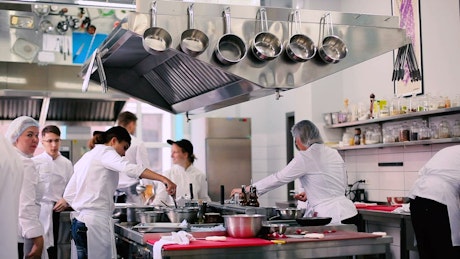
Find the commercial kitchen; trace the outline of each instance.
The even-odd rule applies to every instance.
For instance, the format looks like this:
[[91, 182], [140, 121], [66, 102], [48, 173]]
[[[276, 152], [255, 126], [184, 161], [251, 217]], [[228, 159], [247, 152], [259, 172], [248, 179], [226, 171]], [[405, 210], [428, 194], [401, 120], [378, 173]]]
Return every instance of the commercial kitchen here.
[[[174, 231], [186, 230], [195, 237], [204, 239], [208, 236], [227, 236], [225, 241], [194, 240], [188, 245], [165, 245], [162, 251], [163, 258], [226, 258], [236, 256], [244, 258], [321, 258], [373, 255], [383, 258], [419, 258], [407, 203], [388, 198], [407, 197], [422, 167], [438, 150], [460, 143], [460, 93], [455, 62], [460, 59], [460, 53], [450, 46], [460, 46], [460, 2], [455, 0], [437, 1], [420, 0], [278, 1], [273, 0], [229, 1], [104, 0], [84, 1], [71, 0], [25, 1], [0, 1], [0, 130], [3, 135], [12, 120], [21, 115], [31, 116], [44, 125], [57, 124], [64, 133], [61, 152], [74, 163], [88, 150], [86, 144], [94, 130], [104, 130], [114, 125], [118, 114], [128, 109], [139, 117], [136, 136], [145, 142], [154, 171], [162, 172], [170, 167], [170, 147], [165, 140], [186, 138], [192, 140], [197, 158], [195, 166], [207, 174], [210, 201], [205, 210], [221, 215], [264, 215], [264, 224], [286, 224], [285, 237], [267, 238], [266, 233], [248, 238], [234, 238], [224, 229], [219, 228], [223, 222], [170, 227], [161, 229], [140, 227], [139, 218], [128, 218], [133, 206], [118, 205], [117, 210], [126, 213], [114, 226], [119, 258], [152, 258], [154, 242]], [[345, 225], [300, 226], [294, 218], [280, 220], [279, 210], [297, 205], [291, 194], [299, 191], [300, 183], [296, 181], [258, 197], [259, 207], [242, 206], [232, 203], [230, 189], [255, 182], [285, 167], [296, 153], [290, 130], [293, 123], [309, 119], [317, 125], [326, 144], [338, 150], [346, 164], [348, 179], [347, 196], [355, 202], [361, 219], [360, 227]], [[318, 48], [313, 57], [289, 56], [285, 44], [295, 33], [310, 39]], [[336, 36], [344, 46], [336, 61], [321, 57], [321, 40], [328, 35]], [[278, 40], [273, 56], [258, 52], [253, 43], [262, 33]], [[188, 30], [201, 31], [200, 43], [207, 48], [198, 50], [184, 44], [183, 35]], [[144, 45], [152, 29], [159, 29], [167, 48], [160, 50]], [[241, 51], [231, 58], [219, 50], [219, 41], [229, 40], [224, 35], [230, 36]], [[60, 258], [70, 258], [70, 233], [63, 231], [60, 235]], [[399, 69], [400, 59], [409, 60], [409, 43], [413, 51], [411, 75]], [[323, 239], [298, 238], [299, 233], [324, 233]], [[62, 229], [69, 229], [70, 219], [67, 212], [61, 214]], [[409, 17], [398, 8], [408, 3], [413, 11]], [[401, 20], [413, 22], [412, 27], [401, 29]], [[416, 128], [417, 137], [401, 134]], [[90, 24], [95, 25], [96, 33], [89, 32]], [[426, 129], [431, 133], [422, 138]], [[143, 206], [137, 209], [154, 210]], [[394, 78], [399, 74], [406, 78]]]

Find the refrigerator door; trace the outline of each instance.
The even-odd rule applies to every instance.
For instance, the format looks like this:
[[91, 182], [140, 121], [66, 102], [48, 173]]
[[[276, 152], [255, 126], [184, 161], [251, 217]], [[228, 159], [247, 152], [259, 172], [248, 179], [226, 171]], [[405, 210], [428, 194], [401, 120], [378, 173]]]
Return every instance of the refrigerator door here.
[[225, 139], [221, 138], [218, 139], [208, 138], [206, 140], [206, 170], [208, 185], [208, 192], [212, 201], [220, 201], [220, 186], [224, 184], [225, 194], [224, 198], [226, 199], [230, 198], [231, 189], [245, 185], [250, 184], [251, 176], [251, 140], [247, 138], [229, 138]]

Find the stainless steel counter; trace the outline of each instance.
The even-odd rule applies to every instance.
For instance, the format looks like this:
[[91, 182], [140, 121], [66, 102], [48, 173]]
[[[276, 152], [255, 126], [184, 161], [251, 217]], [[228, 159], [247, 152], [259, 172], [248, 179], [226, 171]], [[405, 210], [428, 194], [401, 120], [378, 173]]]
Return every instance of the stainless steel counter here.
[[417, 251], [417, 249], [414, 245], [415, 236], [411, 221], [410, 213], [396, 213], [383, 211], [379, 211], [363, 209], [358, 209], [359, 213], [364, 221], [366, 226], [369, 223], [375, 222], [389, 224], [394, 224], [400, 228], [400, 241], [398, 245], [400, 246], [400, 259], [410, 259], [410, 251]]
[[[277, 244], [262, 246], [248, 246], [221, 248], [217, 248], [186, 250], [162, 250], [163, 258], [181, 258], [185, 257], [190, 258], [232, 258], [237, 257], [238, 259], [251, 258], [327, 258], [337, 256], [346, 256], [372, 254], [378, 255], [382, 258], [391, 258], [391, 254], [389, 250], [389, 246], [393, 241], [393, 237], [387, 236], [386, 237], [357, 239], [334, 240], [323, 240], [316, 242], [289, 242], [282, 244]], [[153, 246], [145, 242], [149, 239], [158, 239], [163, 235], [169, 235], [169, 233], [141, 233], [132, 229], [132, 224], [126, 223], [115, 223], [115, 232], [118, 239], [126, 243], [130, 243], [130, 247], [136, 247], [137, 252], [141, 249], [148, 250], [153, 254]], [[337, 231], [356, 231], [355, 225], [332, 225], [316, 227], [292, 226], [288, 227], [286, 234], [293, 234], [297, 229], [310, 232], [321, 232], [330, 230]], [[212, 232], [206, 235], [213, 235]], [[196, 236], [197, 232], [192, 234]]]

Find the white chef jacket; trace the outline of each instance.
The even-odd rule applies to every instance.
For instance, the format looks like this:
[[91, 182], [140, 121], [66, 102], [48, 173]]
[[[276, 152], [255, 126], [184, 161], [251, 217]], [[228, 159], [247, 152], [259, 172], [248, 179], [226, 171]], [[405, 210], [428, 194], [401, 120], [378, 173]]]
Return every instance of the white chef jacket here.
[[307, 195], [309, 210], [316, 212], [318, 217], [332, 217], [331, 224], [338, 224], [343, 220], [357, 215], [357, 211], [352, 201], [346, 198], [345, 193], [347, 182], [346, 171], [344, 161], [337, 151], [322, 144], [314, 144], [306, 150], [299, 152], [284, 169], [262, 179], [253, 184], [257, 189], [259, 196], [273, 189], [299, 178], [299, 180]]
[[[150, 168], [149, 166], [148, 155], [147, 150], [143, 142], [131, 134], [131, 144], [125, 154], [125, 157], [130, 163], [140, 165], [146, 168]], [[125, 174], [120, 173], [119, 177], [118, 188], [126, 188], [138, 183], [139, 183], [139, 179], [132, 178]]]
[[113, 193], [114, 193], [118, 183], [119, 172], [125, 173], [131, 177], [138, 178], [145, 169], [139, 165], [130, 164], [127, 160], [121, 157], [112, 147], [98, 143], [93, 149], [83, 155], [81, 159], [74, 165], [74, 173], [65, 189], [63, 197], [72, 207], [75, 211], [71, 215], [78, 220], [85, 223], [88, 228], [87, 236], [88, 250], [88, 258], [116, 258], [115, 250], [115, 240], [111, 218], [114, 208]]
[[0, 249], [0, 258], [18, 258], [17, 242], [18, 228], [18, 220], [19, 200], [24, 172], [24, 166], [21, 159], [10, 143], [6, 141], [3, 135], [0, 135], [0, 186], [0, 207], [2, 210], [2, 218], [0, 221], [1, 236]]
[[438, 202], [447, 206], [452, 236], [453, 246], [460, 246], [460, 158], [460, 144], [442, 149], [438, 152], [420, 169], [418, 178], [415, 182], [411, 191], [409, 197], [413, 199], [417, 196]]
[[43, 227], [39, 219], [40, 209], [40, 201], [42, 197], [44, 189], [43, 184], [40, 180], [39, 174], [31, 157], [16, 149], [21, 158], [24, 165], [24, 177], [20, 195], [19, 212], [19, 226], [18, 241], [23, 242], [23, 238], [31, 239], [43, 235], [44, 231]]
[[[193, 190], [193, 194], [194, 200], [200, 199], [204, 201], [210, 201], [210, 197], [208, 195], [208, 184], [206, 179], [206, 175], [194, 166], [190, 165], [186, 170], [181, 166], [177, 165], [173, 165], [171, 169], [163, 173], [164, 176], [168, 178], [177, 185], [176, 192], [176, 198], [186, 198], [190, 199], [190, 183], [192, 184]], [[173, 204], [172, 198], [169, 197], [169, 204]]]
[[55, 159], [47, 153], [44, 152], [32, 158], [35, 163], [40, 176], [40, 180], [43, 184], [44, 188], [43, 196], [41, 201], [40, 220], [44, 228], [45, 233], [44, 238], [44, 250], [54, 245], [53, 224], [52, 216], [53, 212], [54, 203], [61, 199], [65, 188], [73, 172], [73, 166], [70, 160], [59, 154], [59, 156]]

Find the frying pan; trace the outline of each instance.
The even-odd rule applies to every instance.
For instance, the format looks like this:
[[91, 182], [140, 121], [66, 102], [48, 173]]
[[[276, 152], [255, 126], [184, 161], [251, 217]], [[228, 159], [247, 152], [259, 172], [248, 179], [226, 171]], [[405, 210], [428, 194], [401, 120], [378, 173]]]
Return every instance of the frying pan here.
[[258, 60], [265, 61], [272, 60], [279, 56], [282, 51], [282, 46], [281, 42], [278, 37], [268, 31], [268, 25], [266, 12], [266, 8], [260, 8], [259, 13], [260, 13], [261, 27], [261, 31], [254, 38], [251, 43], [251, 48], [254, 55]]
[[156, 0], [151, 5], [151, 27], [144, 31], [143, 38], [143, 46], [146, 51], [151, 54], [156, 54], [165, 50], [171, 46], [172, 42], [172, 38], [170, 34], [164, 29], [156, 26], [156, 19], [157, 13]]
[[[320, 20], [320, 40], [322, 35], [324, 36], [324, 28], [326, 25], [326, 17], [329, 17], [329, 35], [324, 37], [322, 40], [322, 42], [318, 52], [322, 60], [327, 63], [337, 63], [341, 60], [346, 57], [348, 50], [346, 45], [343, 40], [334, 34], [333, 30], [332, 19], [330, 13], [328, 13], [321, 18], [322, 22]], [[323, 25], [321, 30], [321, 24]]]
[[297, 223], [303, 226], [319, 226], [326, 225], [330, 223], [332, 219], [331, 217], [303, 217], [301, 218], [296, 218]]
[[300, 26], [301, 26], [299, 9], [291, 13], [290, 18], [293, 23], [291, 26], [291, 33], [293, 28], [294, 23], [296, 27], [296, 33], [290, 37], [288, 41], [286, 41], [285, 46], [285, 51], [288, 57], [292, 60], [296, 62], [305, 62], [309, 60], [315, 56], [317, 49], [312, 39], [305, 35], [300, 33]]
[[231, 28], [230, 7], [226, 7], [224, 10], [223, 15], [225, 19], [225, 33], [218, 41], [217, 45], [215, 49], [215, 53], [217, 58], [221, 63], [225, 65], [229, 65], [237, 63], [244, 59], [246, 55], [247, 51], [247, 47], [245, 42], [240, 37], [236, 35], [231, 33]]
[[198, 29], [194, 29], [194, 20], [193, 3], [188, 7], [189, 23], [189, 29], [188, 29], [182, 33], [180, 47], [183, 52], [193, 57], [197, 56], [204, 52], [207, 48], [209, 44], [209, 40], [206, 34]]

